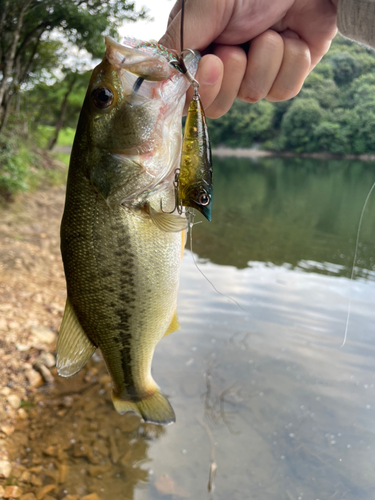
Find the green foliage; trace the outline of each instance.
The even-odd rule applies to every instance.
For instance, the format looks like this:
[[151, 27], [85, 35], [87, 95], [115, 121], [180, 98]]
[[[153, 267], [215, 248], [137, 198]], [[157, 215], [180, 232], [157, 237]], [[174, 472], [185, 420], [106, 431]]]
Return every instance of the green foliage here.
[[[220, 119], [210, 123], [213, 145], [245, 146], [251, 147], [253, 142], [261, 142], [262, 149], [278, 151], [293, 151], [298, 153], [311, 152], [325, 152], [335, 154], [371, 154], [375, 152], [375, 90], [375, 52], [338, 35], [334, 40], [330, 50], [307, 78], [299, 95], [290, 101], [275, 103], [264, 102], [267, 106], [262, 108], [261, 103], [251, 104], [241, 103]], [[260, 120], [259, 113], [264, 113], [264, 121]]]
[[285, 142], [285, 146], [292, 149], [297, 152], [301, 152], [305, 151], [310, 152], [315, 150], [315, 146], [314, 141], [311, 141], [311, 136], [313, 136], [315, 130], [322, 120], [324, 116], [324, 111], [316, 100], [309, 98], [305, 99], [301, 98], [293, 101], [293, 103], [283, 117], [281, 128], [283, 134], [286, 139]]
[[23, 191], [27, 189], [26, 179], [28, 174], [29, 160], [27, 151], [15, 137], [9, 138], [3, 135], [0, 135], [0, 197], [9, 198], [11, 194], [19, 191]]
[[350, 54], [346, 52], [336, 54], [331, 57], [331, 63], [333, 71], [333, 78], [337, 85], [344, 85], [352, 82], [353, 79], [357, 78], [360, 74], [362, 69], [360, 60], [359, 60]]

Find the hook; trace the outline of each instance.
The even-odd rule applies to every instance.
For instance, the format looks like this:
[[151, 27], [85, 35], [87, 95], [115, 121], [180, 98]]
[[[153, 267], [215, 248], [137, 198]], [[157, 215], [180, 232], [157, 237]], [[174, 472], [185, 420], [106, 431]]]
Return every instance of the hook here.
[[174, 186], [175, 202], [174, 208], [170, 211], [165, 211], [163, 210], [162, 201], [162, 197], [160, 200], [160, 206], [161, 212], [168, 214], [171, 214], [177, 210], [178, 214], [181, 215], [183, 211], [180, 202], [178, 194], [179, 178], [180, 168], [176, 168], [175, 171], [175, 177], [173, 183]]

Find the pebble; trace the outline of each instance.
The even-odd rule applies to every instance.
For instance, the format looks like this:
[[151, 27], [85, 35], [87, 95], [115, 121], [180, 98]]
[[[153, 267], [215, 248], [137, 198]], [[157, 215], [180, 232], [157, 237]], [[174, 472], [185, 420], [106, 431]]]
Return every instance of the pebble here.
[[56, 485], [52, 484], [45, 486], [39, 490], [36, 496], [37, 498], [37, 500], [41, 500], [49, 493], [56, 488]]
[[55, 457], [53, 456], [57, 456], [57, 447], [52, 445], [50, 445], [50, 446], [43, 450], [43, 453], [48, 456]]
[[34, 493], [29, 492], [31, 493], [28, 493], [20, 497], [20, 500], [36, 500], [36, 498], [34, 494]]
[[50, 370], [44, 365], [39, 363], [35, 366], [42, 376], [46, 383], [51, 384], [54, 382], [54, 378], [51, 373]]
[[22, 420], [24, 420], [28, 419], [28, 415], [25, 409], [23, 408], [19, 408], [17, 412], [18, 417]]
[[21, 343], [16, 343], [18, 344], [14, 344], [16, 345], [16, 349], [20, 352], [25, 352], [29, 350], [30, 349], [30, 345]]
[[92, 493], [83, 497], [82, 498], [81, 500], [101, 500], [100, 497], [98, 497], [96, 493]]
[[7, 396], [11, 393], [11, 389], [8, 387], [2, 387], [0, 391], [0, 395]]
[[0, 429], [6, 436], [10, 436], [14, 433], [15, 429], [15, 427], [11, 425], [3, 425], [5, 426], [1, 426]]
[[48, 368], [52, 368], [55, 366], [56, 362], [55, 358], [52, 353], [46, 352], [40, 356], [39, 361]]
[[0, 498], [3, 498], [4, 490], [3, 486], [0, 485]]
[[34, 486], [41, 487], [43, 484], [42, 480], [37, 476], [33, 474], [31, 477], [30, 483]]
[[38, 342], [46, 343], [50, 344], [56, 340], [56, 335], [53, 331], [46, 327], [41, 325], [39, 326], [35, 326], [31, 328], [31, 332], [34, 340]]
[[7, 400], [11, 407], [16, 410], [20, 408], [21, 404], [21, 399], [18, 395], [12, 394], [10, 394], [7, 398]]
[[63, 500], [80, 500], [80, 496], [78, 495], [73, 495], [69, 494], [62, 499]]
[[31, 387], [38, 387], [44, 384], [44, 381], [41, 375], [36, 371], [32, 369], [30, 370], [28, 370], [25, 374]]
[[7, 486], [5, 489], [3, 496], [3, 497], [7, 499], [9, 498], [16, 499], [20, 498], [22, 494], [22, 490], [17, 486]]
[[7, 478], [9, 477], [11, 472], [11, 467], [12, 469], [10, 462], [6, 460], [0, 460], [0, 478]]
[[29, 483], [30, 481], [31, 475], [29, 471], [25, 470], [21, 475], [20, 477], [20, 481], [25, 483]]

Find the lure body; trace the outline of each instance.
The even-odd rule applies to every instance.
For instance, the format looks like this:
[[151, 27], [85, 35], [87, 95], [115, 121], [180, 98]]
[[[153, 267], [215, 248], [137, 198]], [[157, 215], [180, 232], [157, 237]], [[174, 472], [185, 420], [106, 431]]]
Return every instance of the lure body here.
[[199, 94], [195, 93], [189, 107], [185, 128], [182, 149], [179, 177], [178, 193], [180, 202], [182, 206], [194, 208], [201, 212], [210, 222], [212, 211], [212, 196], [213, 192], [212, 179], [212, 172], [213, 174], [211, 150], [205, 115], [199, 96]]

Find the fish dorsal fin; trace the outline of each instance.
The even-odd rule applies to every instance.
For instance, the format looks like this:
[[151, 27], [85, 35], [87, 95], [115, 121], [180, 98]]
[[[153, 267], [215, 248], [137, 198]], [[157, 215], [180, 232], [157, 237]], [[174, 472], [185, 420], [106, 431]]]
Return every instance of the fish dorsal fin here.
[[94, 353], [96, 349], [94, 345], [89, 339], [80, 324], [69, 298], [67, 298], [64, 314], [58, 337], [57, 348], [57, 358], [56, 365], [58, 374], [63, 377], [71, 377], [78, 373], [85, 365]]
[[186, 218], [181, 216], [162, 212], [158, 212], [148, 205], [148, 212], [150, 216], [153, 223], [161, 230], [165, 232], [179, 232], [187, 229], [187, 222]]
[[165, 337], [170, 334], [180, 329], [181, 328], [179, 323], [177, 314], [177, 310], [175, 310], [170, 324], [163, 337]]

